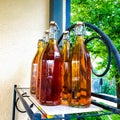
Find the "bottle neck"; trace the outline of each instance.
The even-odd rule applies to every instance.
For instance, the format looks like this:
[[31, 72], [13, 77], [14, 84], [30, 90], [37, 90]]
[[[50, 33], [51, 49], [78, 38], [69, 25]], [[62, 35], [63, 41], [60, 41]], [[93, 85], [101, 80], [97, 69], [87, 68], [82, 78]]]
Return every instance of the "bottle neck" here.
[[80, 22], [80, 23], [77, 24], [75, 28], [75, 34], [77, 42], [79, 42], [83, 43], [84, 39], [85, 32], [85, 28], [84, 24]]
[[49, 35], [45, 35], [44, 39], [46, 44], [47, 42], [48, 44], [49, 36]]
[[43, 41], [39, 41], [38, 46], [38, 52], [42, 52], [40, 51], [42, 50], [44, 46], [44, 42]]
[[84, 42], [84, 37], [82, 36], [77, 35], [76, 38], [76, 43], [78, 43], [83, 44]]
[[66, 50], [70, 48], [69, 36], [69, 32], [67, 31], [66, 30], [63, 34], [62, 45], [63, 43], [63, 49], [67, 49]]
[[67, 40], [65, 39], [62, 40], [63, 47], [66, 47], [67, 45]]
[[50, 31], [46, 30], [43, 38], [46, 44], [47, 42], [48, 44], [49, 36], [49, 32]]
[[50, 25], [49, 34], [49, 39], [52, 39], [57, 40], [57, 32], [58, 32], [56, 24], [52, 24]]
[[62, 41], [63, 43], [62, 50], [61, 51], [63, 59], [64, 60], [68, 60], [70, 56], [69, 57], [70, 53], [70, 42], [68, 40], [64, 40]]
[[54, 38], [49, 38], [49, 43], [52, 44], [57, 45], [57, 40]]
[[84, 23], [79, 22], [81, 23], [78, 22], [75, 27], [75, 35], [78, 36], [84, 36], [85, 34], [85, 27]]
[[65, 49], [69, 49], [70, 47], [70, 42], [68, 40], [64, 39], [63, 41], [62, 39], [63, 45], [63, 47], [61, 48]]
[[49, 36], [49, 41], [50, 39], [57, 40], [57, 37], [56, 33], [50, 33]]

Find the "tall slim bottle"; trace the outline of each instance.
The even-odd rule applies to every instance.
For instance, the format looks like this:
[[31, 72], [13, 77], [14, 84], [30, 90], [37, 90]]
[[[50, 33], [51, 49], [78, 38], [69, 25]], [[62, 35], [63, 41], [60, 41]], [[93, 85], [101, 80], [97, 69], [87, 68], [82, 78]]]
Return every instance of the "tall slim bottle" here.
[[56, 37], [57, 33], [57, 26], [55, 22], [50, 22], [49, 37], [49, 41], [47, 46], [43, 54], [42, 58], [41, 67], [42, 65], [41, 70], [41, 75], [40, 92], [40, 96], [39, 100], [41, 104], [46, 105], [57, 105], [61, 103], [61, 63], [62, 65], [61, 60], [61, 56], [57, 41]]
[[72, 71], [72, 88], [71, 97], [72, 97], [70, 105], [78, 107], [88, 107], [90, 105], [91, 101], [91, 79], [90, 58], [89, 53], [88, 53], [86, 48], [84, 44], [84, 24], [82, 22], [78, 22], [75, 27], [75, 31], [76, 41], [72, 51], [71, 61]]
[[62, 56], [62, 104], [68, 105], [69, 101], [69, 99], [71, 88], [71, 69], [70, 64], [71, 66], [70, 61], [70, 44], [69, 37], [69, 33], [70, 32], [66, 31], [63, 33], [62, 46], [61, 54]]
[[32, 94], [36, 94], [36, 90], [37, 90], [36, 86], [38, 75], [38, 65], [39, 59], [43, 49], [43, 41], [41, 38], [38, 42], [38, 46], [37, 51], [34, 58], [32, 62], [31, 72], [31, 76], [30, 87], [30, 93]]
[[36, 98], [39, 99], [40, 93], [40, 81], [41, 77], [40, 79], [41, 75], [40, 68], [41, 66], [41, 62], [43, 52], [44, 54], [44, 50], [45, 50], [48, 43], [49, 31], [47, 29], [44, 34], [44, 35], [43, 39], [45, 43], [44, 42], [44, 47], [40, 56], [38, 64], [38, 72], [37, 85], [36, 83], [37, 87], [36, 94]]

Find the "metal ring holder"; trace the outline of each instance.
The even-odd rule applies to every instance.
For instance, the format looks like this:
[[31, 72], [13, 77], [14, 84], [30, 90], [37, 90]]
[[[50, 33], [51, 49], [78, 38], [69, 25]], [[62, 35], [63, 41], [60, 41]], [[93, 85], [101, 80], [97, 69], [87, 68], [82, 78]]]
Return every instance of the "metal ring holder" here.
[[93, 65], [92, 67], [91, 65], [93, 74], [97, 76], [97, 77], [101, 77], [105, 75], [109, 70], [111, 62], [111, 55], [110, 48], [104, 41], [102, 37], [98, 36], [93, 36], [95, 37], [92, 37], [88, 39], [85, 40], [85, 45], [88, 45], [86, 44], [95, 39], [96, 39], [96, 38], [101, 40], [106, 47], [107, 48], [108, 56], [108, 60], [107, 65], [104, 71], [102, 72], [104, 73], [98, 74], [94, 71]]

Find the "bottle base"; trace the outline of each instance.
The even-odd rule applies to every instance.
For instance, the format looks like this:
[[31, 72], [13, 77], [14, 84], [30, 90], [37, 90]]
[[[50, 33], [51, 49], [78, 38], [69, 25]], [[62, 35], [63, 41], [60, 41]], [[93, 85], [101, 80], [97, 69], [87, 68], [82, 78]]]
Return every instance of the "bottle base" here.
[[41, 105], [50, 106], [54, 106], [62, 104], [61, 103], [61, 101], [46, 101], [44, 102], [40, 102]]
[[83, 105], [73, 104], [69, 104], [69, 106], [79, 108], [87, 108], [91, 105], [89, 104]]

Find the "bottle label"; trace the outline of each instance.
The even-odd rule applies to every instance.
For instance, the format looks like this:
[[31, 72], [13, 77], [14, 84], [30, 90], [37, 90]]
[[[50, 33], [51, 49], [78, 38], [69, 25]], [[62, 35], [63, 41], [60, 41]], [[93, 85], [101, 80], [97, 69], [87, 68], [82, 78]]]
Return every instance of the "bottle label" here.
[[64, 65], [65, 71], [68, 71], [68, 62], [64, 62]]
[[47, 69], [48, 67], [47, 71], [48, 69], [47, 75], [48, 77], [53, 76], [53, 72], [54, 64], [54, 60], [47, 60]]
[[32, 73], [33, 77], [36, 77], [37, 73], [37, 70], [38, 64], [33, 64], [32, 68], [33, 66], [33, 70]]
[[31, 93], [35, 93], [36, 89], [36, 85], [37, 75], [37, 71], [38, 65], [36, 64], [32, 64], [32, 70], [31, 83]]
[[72, 81], [78, 81], [79, 79], [80, 74], [79, 76], [80, 73], [79, 71], [80, 69], [80, 61], [72, 61]]

